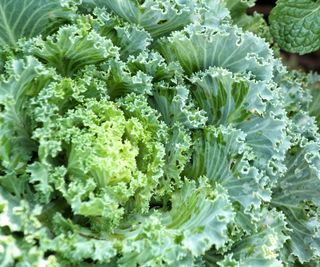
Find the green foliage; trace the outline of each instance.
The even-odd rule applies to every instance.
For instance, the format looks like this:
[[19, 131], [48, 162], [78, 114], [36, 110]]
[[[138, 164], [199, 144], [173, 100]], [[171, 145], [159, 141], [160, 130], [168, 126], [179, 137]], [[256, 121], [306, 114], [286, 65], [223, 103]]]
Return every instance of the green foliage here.
[[316, 120], [319, 124], [318, 91], [309, 92], [310, 83], [318, 77], [288, 71], [274, 55], [267, 40], [268, 32], [259, 15], [249, 16], [244, 13], [255, 1], [186, 0], [106, 1], [99, 0], [23, 1], [3, 0], [0, 4], [0, 152], [0, 266], [96, 267], [100, 266], [239, 266], [316, 266], [320, 260], [320, 196], [320, 137]]
[[279, 0], [276, 6], [271, 13], [269, 19], [271, 26], [271, 32], [275, 40], [279, 45], [280, 47], [289, 52], [303, 54], [309, 53], [320, 49], [320, 0]]
[[29, 38], [40, 34], [47, 35], [53, 32], [61, 25], [69, 21], [74, 14], [71, 12], [70, 8], [61, 5], [59, 0], [33, 0], [29, 1], [25, 0], [2, 0], [0, 4], [0, 41], [1, 45], [15, 45], [20, 38]]

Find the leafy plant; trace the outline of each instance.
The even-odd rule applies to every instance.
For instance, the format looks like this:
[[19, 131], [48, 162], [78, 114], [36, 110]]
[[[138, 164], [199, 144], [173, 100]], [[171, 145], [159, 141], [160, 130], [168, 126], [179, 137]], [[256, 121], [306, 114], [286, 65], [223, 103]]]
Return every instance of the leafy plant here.
[[319, 217], [320, 195], [320, 140], [315, 118], [308, 113], [318, 116], [308, 89], [317, 78], [289, 71], [273, 53], [266, 40], [244, 29], [255, 31], [261, 27], [249, 27], [250, 17], [243, 14], [237, 19], [235, 9], [243, 12], [252, 1], [185, 0], [147, 1], [118, 0], [46, 1], [5, 0], [0, 2], [0, 17], [3, 29], [0, 33], [0, 192], [0, 266], [253, 266], [317, 266], [320, 260]]
[[271, 33], [280, 47], [289, 52], [303, 54], [309, 53], [320, 49], [320, 0], [278, 0], [276, 6], [272, 11], [269, 18], [271, 26]]

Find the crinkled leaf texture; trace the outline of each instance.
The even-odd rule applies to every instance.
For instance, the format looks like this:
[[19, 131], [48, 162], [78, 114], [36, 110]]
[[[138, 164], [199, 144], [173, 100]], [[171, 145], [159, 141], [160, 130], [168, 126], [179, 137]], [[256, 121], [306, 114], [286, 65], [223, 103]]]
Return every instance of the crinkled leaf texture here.
[[270, 14], [271, 32], [276, 41], [280, 47], [289, 52], [303, 54], [309, 53], [318, 50], [320, 47], [320, 1], [316, 0], [280, 0]]
[[[319, 181], [319, 133], [314, 118], [310, 117], [308, 108], [312, 98], [307, 90], [309, 77], [293, 72], [288, 72], [263, 39], [242, 29], [248, 21], [243, 12], [255, 1], [186, 0], [146, 1], [117, 0], [17, 1], [4, 0], [0, 4], [1, 26], [0, 43], [0, 267], [48, 266], [52, 267], [145, 266], [240, 266], [316, 266], [320, 260]], [[312, 114], [319, 117], [313, 104]]]

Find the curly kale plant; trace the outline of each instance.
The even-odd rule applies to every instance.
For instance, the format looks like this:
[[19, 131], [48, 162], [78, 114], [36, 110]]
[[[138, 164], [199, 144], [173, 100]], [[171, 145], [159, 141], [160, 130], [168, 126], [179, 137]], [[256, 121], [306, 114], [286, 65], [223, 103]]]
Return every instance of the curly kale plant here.
[[[315, 118], [308, 113], [312, 97], [308, 90], [310, 79], [302, 74], [288, 71], [274, 55], [265, 39], [245, 30], [232, 15], [253, 1], [187, 0], [66, 0], [0, 0], [0, 267], [46, 266], [50, 267], [87, 266], [186, 266], [254, 267], [271, 266], [319, 266], [320, 255], [320, 137]], [[318, 115], [312, 107], [312, 115]]]

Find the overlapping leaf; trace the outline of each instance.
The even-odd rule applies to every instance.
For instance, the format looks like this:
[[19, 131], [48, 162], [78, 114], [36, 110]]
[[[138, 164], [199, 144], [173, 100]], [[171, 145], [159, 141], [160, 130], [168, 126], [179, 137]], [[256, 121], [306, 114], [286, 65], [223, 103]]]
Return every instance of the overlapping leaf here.
[[17, 42], [20, 38], [28, 38], [36, 36], [40, 34], [46, 35], [55, 31], [60, 25], [69, 21], [73, 15], [70, 9], [61, 5], [59, 0], [33, 0], [29, 1], [25, 0], [3, 0], [0, 4], [0, 42], [1, 46], [15, 46]]
[[320, 257], [319, 224], [319, 135], [315, 120], [307, 113], [312, 96], [303, 89], [310, 85], [307, 77], [296, 72], [288, 72], [264, 40], [238, 27], [255, 28], [255, 17], [247, 17], [244, 12], [254, 1], [187, 0], [107, 1], [100, 0], [20, 1], [3, 0], [0, 4], [0, 19], [3, 23], [0, 35], [0, 124], [0, 266], [96, 266], [293, 266], [297, 265], [316, 266]]

